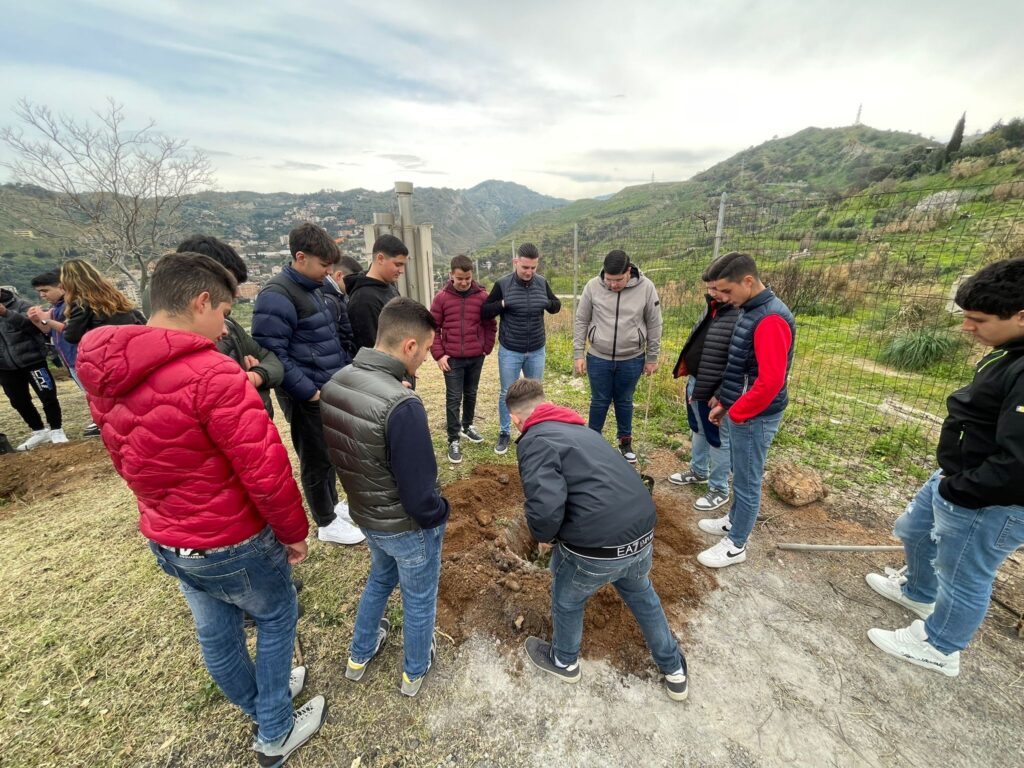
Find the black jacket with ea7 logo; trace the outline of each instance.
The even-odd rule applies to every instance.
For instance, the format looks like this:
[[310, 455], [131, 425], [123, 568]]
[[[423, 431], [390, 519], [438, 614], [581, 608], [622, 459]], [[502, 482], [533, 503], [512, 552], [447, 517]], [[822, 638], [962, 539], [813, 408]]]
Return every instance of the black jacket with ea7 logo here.
[[938, 487], [942, 497], [954, 504], [971, 509], [999, 505], [1024, 505], [1024, 337], [994, 349], [977, 364], [974, 378], [969, 385], [951, 394], [947, 400], [948, 416], [942, 426], [937, 453], [938, 462], [945, 476]]

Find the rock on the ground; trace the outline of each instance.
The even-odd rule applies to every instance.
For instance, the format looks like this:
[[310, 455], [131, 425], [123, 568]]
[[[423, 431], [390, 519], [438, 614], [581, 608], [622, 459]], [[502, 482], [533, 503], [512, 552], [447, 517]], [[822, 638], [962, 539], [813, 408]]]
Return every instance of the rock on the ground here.
[[767, 478], [769, 485], [779, 499], [792, 506], [803, 506], [823, 499], [828, 495], [828, 490], [824, 484], [819, 473], [814, 468], [801, 466], [788, 462], [782, 462], [772, 467], [767, 474]]

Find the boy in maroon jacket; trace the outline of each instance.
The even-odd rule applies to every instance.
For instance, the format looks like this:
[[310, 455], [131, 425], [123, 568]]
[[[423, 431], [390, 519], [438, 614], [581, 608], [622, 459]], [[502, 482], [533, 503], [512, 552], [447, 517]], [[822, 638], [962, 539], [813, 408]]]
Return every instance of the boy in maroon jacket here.
[[[147, 325], [104, 326], [89, 332], [78, 345], [77, 370], [113, 465], [137, 497], [141, 529], [160, 568], [176, 579], [193, 615], [206, 667], [224, 695], [253, 720], [257, 759], [262, 768], [275, 768], [319, 730], [326, 716], [325, 697], [315, 696], [296, 711], [291, 699], [301, 691], [305, 669], [290, 670], [297, 618], [297, 602], [290, 567], [306, 558], [308, 525], [285, 448], [256, 391], [238, 364], [218, 351], [214, 343], [226, 334], [225, 319], [237, 289], [236, 279], [209, 256], [185, 252], [162, 257], [151, 279], [152, 315]], [[256, 656], [250, 657], [243, 628], [243, 610], [254, 618], [257, 629]]]
[[[448, 453], [448, 460], [454, 464], [461, 463], [460, 436], [476, 444], [483, 442], [483, 438], [473, 426], [478, 385], [485, 356], [493, 350], [496, 332], [496, 319], [481, 319], [481, 309], [488, 295], [483, 286], [473, 280], [473, 263], [466, 255], [458, 255], [451, 260], [450, 280], [434, 299], [430, 310], [439, 328], [431, 348], [431, 353], [445, 377]], [[458, 418], [461, 404], [463, 419]]]

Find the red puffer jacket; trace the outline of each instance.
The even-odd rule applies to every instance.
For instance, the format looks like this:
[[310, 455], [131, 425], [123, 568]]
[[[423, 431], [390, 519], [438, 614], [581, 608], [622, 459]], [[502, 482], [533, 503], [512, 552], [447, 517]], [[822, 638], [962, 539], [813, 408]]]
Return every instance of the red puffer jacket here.
[[286, 451], [256, 392], [237, 363], [217, 351], [214, 342], [191, 332], [144, 326], [106, 326], [90, 331], [79, 344], [76, 370], [88, 395], [90, 408], [115, 467], [137, 497], [142, 535], [164, 546], [206, 548], [232, 545], [251, 537], [269, 524], [282, 544], [293, 544], [306, 539], [308, 524]]
[[474, 281], [466, 294], [456, 291], [450, 279], [445, 286], [434, 298], [430, 310], [439, 328], [431, 348], [432, 357], [437, 360], [446, 355], [458, 358], [475, 357], [490, 354], [494, 346], [497, 324], [494, 318], [481, 320], [481, 309], [488, 295], [483, 286]]

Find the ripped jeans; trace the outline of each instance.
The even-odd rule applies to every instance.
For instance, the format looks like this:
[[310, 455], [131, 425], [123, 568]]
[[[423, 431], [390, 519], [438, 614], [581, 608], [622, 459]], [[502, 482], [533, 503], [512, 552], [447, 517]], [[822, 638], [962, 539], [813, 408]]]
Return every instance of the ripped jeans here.
[[935, 602], [935, 612], [926, 620], [925, 629], [930, 644], [942, 653], [948, 654], [966, 647], [983, 621], [988, 607], [996, 572], [1009, 555], [1024, 544], [1024, 506], [992, 506], [974, 509], [957, 506], [943, 498], [938, 490], [941, 470], [933, 474], [895, 523], [894, 534], [903, 541], [906, 556], [907, 570], [903, 593], [908, 599], [926, 603]]

